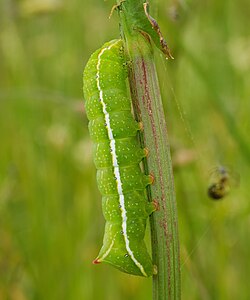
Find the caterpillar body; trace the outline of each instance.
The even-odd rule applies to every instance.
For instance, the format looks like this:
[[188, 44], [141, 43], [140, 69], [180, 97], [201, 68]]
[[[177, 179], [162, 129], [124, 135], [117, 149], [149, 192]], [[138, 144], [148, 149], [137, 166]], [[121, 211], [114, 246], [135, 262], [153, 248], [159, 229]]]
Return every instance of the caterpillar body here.
[[93, 53], [86, 65], [83, 75], [83, 89], [85, 100], [85, 108], [89, 123], [89, 132], [94, 145], [94, 162], [97, 169], [97, 183], [102, 196], [102, 203], [103, 213], [106, 221], [103, 245], [98, 256], [92, 263], [107, 262], [122, 271], [130, 274], [148, 277], [153, 274], [153, 265], [145, 244], [144, 239], [147, 217], [155, 210], [155, 206], [147, 200], [145, 187], [152, 182], [152, 177], [144, 174], [141, 170], [139, 163], [146, 155], [147, 151], [141, 148], [137, 139], [137, 131], [141, 128], [139, 123], [135, 121], [131, 109], [131, 104], [126, 81], [127, 73], [123, 51], [122, 40], [112, 40]]

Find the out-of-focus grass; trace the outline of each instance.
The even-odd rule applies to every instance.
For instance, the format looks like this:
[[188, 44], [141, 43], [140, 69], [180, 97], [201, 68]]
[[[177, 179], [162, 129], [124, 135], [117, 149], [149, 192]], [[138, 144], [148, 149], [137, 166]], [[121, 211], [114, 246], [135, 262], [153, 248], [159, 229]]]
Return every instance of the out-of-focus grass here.
[[[106, 265], [92, 266], [91, 261], [98, 252], [102, 239], [104, 221], [101, 214], [101, 197], [96, 188], [94, 167], [91, 155], [91, 145], [87, 131], [87, 123], [82, 103], [82, 69], [90, 54], [105, 41], [118, 36], [118, 20], [115, 14], [109, 22], [108, 15], [113, 2], [93, 1], [46, 1], [30, 0], [16, 1], [2, 0], [0, 5], [0, 219], [0, 299], [151, 299], [151, 280], [132, 277], [121, 273]], [[247, 0], [233, 1], [167, 1], [159, 0], [157, 4], [160, 24], [167, 37], [175, 57], [174, 61], [163, 63], [163, 58], [159, 59], [159, 72], [173, 156], [184, 153], [183, 160], [187, 159], [184, 149], [191, 149], [197, 154], [189, 164], [179, 164], [174, 168], [178, 206], [181, 252], [183, 299], [249, 299], [248, 279], [250, 274], [249, 254], [250, 250], [250, 205], [248, 200], [249, 164], [250, 59], [249, 4]], [[215, 203], [207, 198], [206, 191], [209, 181], [209, 171], [219, 164], [228, 164], [241, 175], [241, 184], [222, 201]]]

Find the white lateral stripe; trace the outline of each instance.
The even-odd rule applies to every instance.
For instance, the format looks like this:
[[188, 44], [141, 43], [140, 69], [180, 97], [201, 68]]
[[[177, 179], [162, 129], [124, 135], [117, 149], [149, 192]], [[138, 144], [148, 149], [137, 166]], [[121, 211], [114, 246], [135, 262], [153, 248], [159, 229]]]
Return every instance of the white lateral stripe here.
[[102, 256], [103, 257], [101, 257], [97, 260], [101, 261], [105, 259], [108, 255], [112, 248], [114, 243], [114, 241], [113, 239], [109, 248], [107, 250]]
[[[127, 218], [125, 205], [125, 201], [123, 192], [120, 172], [117, 157], [116, 150], [116, 146], [111, 126], [109, 113], [107, 112], [106, 105], [103, 98], [103, 93], [101, 89], [100, 82], [100, 73], [101, 57], [105, 51], [109, 50], [119, 42], [119, 40], [109, 46], [101, 50], [98, 56], [97, 69], [96, 80], [97, 86], [99, 93], [100, 101], [102, 105], [106, 124], [107, 131], [110, 142], [111, 152], [115, 178], [117, 183], [117, 189], [119, 196], [119, 203], [121, 208], [122, 214], [122, 229], [125, 242], [126, 249], [129, 255], [135, 264], [140, 270], [143, 275], [147, 277], [147, 275], [142, 265], [136, 259], [130, 247], [127, 232]], [[113, 245], [114, 241], [112, 241], [111, 245], [105, 253], [102, 258], [107, 256], [111, 249]]]

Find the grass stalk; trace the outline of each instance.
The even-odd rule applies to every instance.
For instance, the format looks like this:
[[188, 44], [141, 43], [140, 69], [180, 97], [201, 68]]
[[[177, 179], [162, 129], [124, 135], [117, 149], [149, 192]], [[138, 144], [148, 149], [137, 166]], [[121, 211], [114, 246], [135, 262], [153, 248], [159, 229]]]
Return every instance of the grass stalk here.
[[148, 192], [150, 199], [158, 202], [159, 206], [159, 210], [152, 214], [150, 219], [153, 263], [157, 266], [158, 274], [153, 276], [153, 300], [165, 300], [180, 299], [180, 275], [179, 248], [175, 194], [169, 144], [166, 125], [155, 64], [154, 60], [152, 43], [146, 27], [147, 33], [142, 30], [144, 20], [149, 23], [145, 17], [145, 13], [143, 9], [143, 1], [139, 1], [126, 0], [119, 7], [122, 34], [125, 44], [125, 52], [127, 56], [129, 69], [129, 81], [135, 116], [137, 120], [143, 123], [142, 145], [149, 149], [149, 155], [147, 159], [144, 163], [145, 171], [153, 175], [155, 180], [153, 185], [149, 188]]

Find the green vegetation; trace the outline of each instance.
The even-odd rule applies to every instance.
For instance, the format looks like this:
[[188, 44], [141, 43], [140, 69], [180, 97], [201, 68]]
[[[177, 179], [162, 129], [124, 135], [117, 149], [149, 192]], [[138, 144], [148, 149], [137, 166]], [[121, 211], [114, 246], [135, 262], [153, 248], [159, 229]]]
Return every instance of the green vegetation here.
[[[87, 130], [87, 119], [83, 112], [82, 89], [82, 70], [90, 54], [105, 42], [119, 36], [118, 18], [115, 12], [110, 20], [107, 20], [113, 1], [83, 1], [1, 0], [0, 5], [0, 248], [0, 299], [22, 300], [27, 299], [86, 299], [90, 300], [151, 299], [151, 279], [137, 278], [119, 272], [105, 264], [96, 266], [90, 264], [97, 254], [102, 241], [104, 220], [101, 211], [101, 197], [96, 187], [95, 170], [92, 160], [91, 145]], [[249, 133], [250, 129], [249, 113], [250, 109], [250, 61], [249, 4], [248, 0], [232, 1], [172, 1], [157, 0], [152, 9], [152, 17], [158, 15], [157, 19], [176, 60], [165, 62], [163, 56], [157, 58], [159, 75], [175, 167], [174, 171], [178, 209], [182, 274], [182, 299], [249, 299], [248, 279], [250, 274], [250, 216], [250, 206], [248, 198], [250, 147]], [[240, 186], [232, 190], [226, 198], [216, 202], [209, 199], [206, 194], [211, 169], [221, 164], [228, 165], [241, 176]]]

